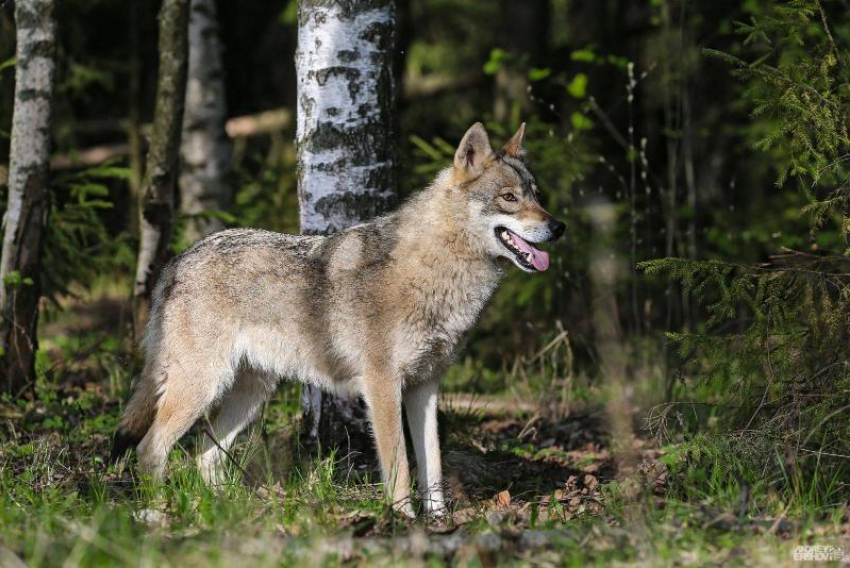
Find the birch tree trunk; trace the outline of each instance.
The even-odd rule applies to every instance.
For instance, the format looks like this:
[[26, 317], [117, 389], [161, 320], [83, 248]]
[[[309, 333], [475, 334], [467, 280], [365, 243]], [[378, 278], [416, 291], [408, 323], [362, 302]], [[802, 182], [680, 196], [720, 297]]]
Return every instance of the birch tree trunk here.
[[190, 0], [164, 0], [159, 15], [159, 68], [155, 111], [142, 189], [140, 208], [140, 245], [134, 289], [134, 321], [136, 337], [140, 336], [146, 322], [150, 303], [150, 295], [161, 270], [168, 258], [174, 219], [174, 194], [177, 171], [186, 84], [188, 52], [187, 31]]
[[[394, 44], [395, 6], [393, 0], [300, 0], [299, 5], [296, 69], [298, 92], [297, 114], [298, 184], [301, 229], [303, 234], [328, 234], [367, 220], [386, 211], [395, 201], [394, 126], [395, 89], [392, 70]], [[352, 422], [365, 416], [359, 402], [324, 395], [317, 389], [305, 387], [302, 399], [306, 442], [333, 445], [350, 438]]]
[[4, 219], [4, 234], [0, 267], [0, 343], [2, 349], [3, 389], [14, 396], [18, 394], [34, 380], [34, 361], [37, 344], [38, 303], [41, 293], [41, 258], [49, 211], [49, 182], [50, 132], [56, 41], [55, 2], [51, 0], [17, 0], [15, 4], [16, 48], [15, 96], [12, 128], [7, 210]]
[[189, 24], [189, 58], [181, 152], [182, 162], [180, 181], [181, 213], [189, 217], [186, 227], [186, 235], [192, 242], [225, 227], [219, 218], [201, 215], [213, 211], [224, 211], [229, 207], [232, 197], [231, 158], [232, 153], [230, 143], [225, 131], [226, 105], [224, 75], [215, 0], [191, 0]]

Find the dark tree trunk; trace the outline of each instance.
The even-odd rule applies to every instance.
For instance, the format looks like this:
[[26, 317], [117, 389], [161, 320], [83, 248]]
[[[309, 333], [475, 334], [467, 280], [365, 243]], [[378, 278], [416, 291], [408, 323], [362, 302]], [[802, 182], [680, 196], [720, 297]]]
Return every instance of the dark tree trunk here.
[[141, 194], [140, 245], [134, 289], [134, 322], [137, 338], [145, 325], [150, 305], [150, 295], [161, 270], [168, 258], [174, 219], [174, 194], [178, 165], [178, 153], [180, 145], [188, 61], [188, 21], [190, 0], [164, 0], [159, 15], [159, 65], [156, 104], [152, 130]]
[[142, 73], [141, 50], [141, 16], [147, 6], [147, 0], [136, 0], [128, 5], [128, 22], [129, 46], [130, 52], [128, 64], [129, 77], [128, 88], [128, 121], [126, 129], [129, 157], [130, 174], [128, 182], [130, 193], [130, 200], [128, 230], [133, 237], [139, 237], [139, 209], [143, 171], [143, 142], [141, 132], [141, 93]]
[[11, 155], [8, 183], [9, 193], [0, 266], [0, 344], [2, 350], [3, 390], [15, 396], [33, 383], [35, 355], [37, 344], [38, 305], [41, 293], [41, 260], [50, 206], [49, 180], [50, 132], [56, 40], [55, 4], [53, 0], [16, 0], [15, 7], [17, 37], [15, 98], [11, 142]]
[[499, 45], [509, 53], [509, 59], [496, 74], [495, 80], [494, 117], [497, 121], [504, 122], [508, 121], [515, 105], [523, 112], [529, 112], [531, 105], [531, 99], [528, 92], [528, 67], [538, 65], [546, 52], [549, 29], [550, 11], [549, 0], [526, 0], [519, 2], [500, 0], [501, 18], [497, 40]]
[[[298, 119], [297, 132], [300, 216], [302, 234], [329, 234], [367, 220], [386, 211], [395, 201], [394, 111], [396, 96], [393, 74], [395, 5], [392, 0], [331, 1], [325, 0], [302, 0], [299, 4], [299, 38], [296, 59], [298, 87]], [[306, 386], [302, 397], [305, 443], [336, 446], [356, 438], [356, 447], [361, 447], [365, 429], [356, 425], [366, 416], [359, 402], [325, 395], [317, 389]]]

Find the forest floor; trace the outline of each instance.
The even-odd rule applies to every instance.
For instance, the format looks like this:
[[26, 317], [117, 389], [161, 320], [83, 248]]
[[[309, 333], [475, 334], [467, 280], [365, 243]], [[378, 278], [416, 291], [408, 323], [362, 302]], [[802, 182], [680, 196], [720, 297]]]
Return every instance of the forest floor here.
[[[41, 363], [65, 379], [38, 386], [36, 400], [0, 402], [0, 566], [89, 566], [112, 565], [168, 566], [365, 565], [533, 565], [537, 566], [630, 565], [794, 565], [807, 554], [820, 554], [836, 563], [850, 560], [850, 521], [846, 508], [827, 511], [771, 510], [750, 505], [746, 488], [733, 492], [707, 482], [702, 498], [682, 498], [669, 467], [679, 457], [674, 446], [663, 447], [640, 431], [626, 449], [612, 443], [603, 405], [585, 404], [554, 415], [517, 398], [449, 394], [443, 397], [441, 416], [445, 477], [451, 499], [449, 515], [442, 519], [408, 519], [392, 511], [383, 501], [375, 457], [367, 453], [303, 453], [297, 442], [298, 390], [284, 386], [266, 408], [261, 421], [242, 437], [234, 450], [230, 484], [215, 491], [204, 486], [193, 466], [195, 431], [171, 454], [168, 483], [157, 488], [133, 479], [133, 464], [108, 464], [109, 446], [121, 405], [120, 390], [104, 372], [125, 365], [108, 335], [94, 334], [94, 339], [45, 342], [50, 359]], [[96, 319], [79, 323], [89, 329], [104, 324]]]

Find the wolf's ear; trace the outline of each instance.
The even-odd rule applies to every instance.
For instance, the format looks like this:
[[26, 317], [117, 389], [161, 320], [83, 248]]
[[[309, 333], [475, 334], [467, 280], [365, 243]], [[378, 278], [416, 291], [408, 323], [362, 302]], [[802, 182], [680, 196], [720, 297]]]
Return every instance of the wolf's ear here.
[[461, 176], [465, 181], [470, 181], [481, 175], [487, 162], [492, 159], [493, 153], [486, 130], [481, 123], [477, 122], [468, 130], [461, 141], [455, 154], [454, 163], [455, 172]]
[[507, 142], [503, 148], [504, 153], [510, 156], [518, 158], [524, 155], [525, 151], [522, 145], [526, 126], [526, 123], [522, 122], [517, 131], [509, 141]]

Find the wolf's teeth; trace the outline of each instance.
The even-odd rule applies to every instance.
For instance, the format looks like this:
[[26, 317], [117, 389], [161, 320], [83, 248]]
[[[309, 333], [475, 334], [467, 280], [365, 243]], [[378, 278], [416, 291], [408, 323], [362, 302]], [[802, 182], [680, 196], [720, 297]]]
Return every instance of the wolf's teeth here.
[[533, 254], [529, 253], [526, 256], [526, 258], [527, 262], [531, 264], [532, 262], [532, 255]]

